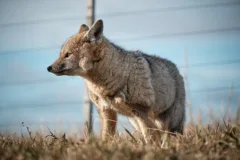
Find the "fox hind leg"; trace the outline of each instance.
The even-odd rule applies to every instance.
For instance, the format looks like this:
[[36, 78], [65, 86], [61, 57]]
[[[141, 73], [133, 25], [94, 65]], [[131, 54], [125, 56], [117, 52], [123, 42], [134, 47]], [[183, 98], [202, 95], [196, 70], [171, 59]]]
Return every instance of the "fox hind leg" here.
[[154, 118], [156, 118], [155, 122], [158, 128], [162, 130], [166, 130], [172, 132], [176, 132], [182, 134], [183, 132], [184, 125], [185, 119], [185, 109], [183, 105], [180, 104], [182, 103], [175, 103], [174, 105], [169, 108], [169, 109], [162, 113], [161, 113]]

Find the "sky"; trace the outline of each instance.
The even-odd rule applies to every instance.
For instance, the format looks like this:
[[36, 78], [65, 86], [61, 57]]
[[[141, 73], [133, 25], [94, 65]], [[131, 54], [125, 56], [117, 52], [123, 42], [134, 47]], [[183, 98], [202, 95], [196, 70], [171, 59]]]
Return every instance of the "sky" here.
[[[210, 121], [212, 117], [210, 113], [213, 113], [214, 117], [221, 118], [227, 111], [228, 115], [234, 116], [239, 105], [240, 77], [240, 0], [204, 0], [200, 1], [190, 0], [130, 0], [115, 1], [107, 0], [96, 0], [96, 19], [104, 19], [104, 35], [113, 42], [128, 50], [140, 50], [151, 55], [156, 55], [170, 60], [177, 64], [182, 75], [186, 77], [187, 105], [191, 107], [194, 120], [201, 116], [203, 120]], [[15, 132], [20, 132], [22, 122], [34, 129], [50, 127], [59, 131], [78, 132], [83, 130], [84, 115], [83, 108], [84, 84], [80, 77], [58, 77], [47, 72], [46, 68], [59, 57], [60, 47], [67, 38], [77, 33], [81, 24], [85, 23], [86, 9], [86, 0], [21, 0], [0, 0], [0, 84], [0, 132], [8, 131]], [[99, 116], [94, 110], [94, 131], [99, 132]], [[123, 126], [130, 127], [125, 117], [120, 117], [119, 130]], [[187, 121], [189, 121], [189, 114], [187, 113]]]

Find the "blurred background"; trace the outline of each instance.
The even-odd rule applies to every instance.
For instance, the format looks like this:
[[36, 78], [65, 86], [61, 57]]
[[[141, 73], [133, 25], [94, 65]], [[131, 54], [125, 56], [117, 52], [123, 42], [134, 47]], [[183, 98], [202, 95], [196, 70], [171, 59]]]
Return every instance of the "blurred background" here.
[[[124, 0], [120, 1], [102, 0], [96, 0], [95, 12], [96, 19], [104, 19], [104, 35], [115, 43], [128, 50], [140, 50], [149, 54], [164, 57], [176, 63], [185, 80], [187, 96], [186, 109], [187, 123], [211, 123], [215, 120], [225, 119], [234, 121], [240, 113], [239, 105], [240, 85], [240, 0], [204, 0], [200, 1], [192, 0]], [[58, 77], [47, 72], [46, 68], [56, 60], [59, 55], [61, 46], [69, 37], [77, 33], [81, 24], [86, 23], [87, 0], [0, 0], [0, 110], [0, 132], [13, 132], [20, 133], [22, 129], [22, 122], [33, 130], [44, 130], [48, 127], [58, 132], [73, 133], [81, 133], [84, 129], [84, 83], [80, 77]], [[93, 110], [94, 133], [100, 133], [100, 123], [97, 111]], [[120, 116], [118, 126], [120, 132], [124, 127], [130, 128], [128, 120]]]

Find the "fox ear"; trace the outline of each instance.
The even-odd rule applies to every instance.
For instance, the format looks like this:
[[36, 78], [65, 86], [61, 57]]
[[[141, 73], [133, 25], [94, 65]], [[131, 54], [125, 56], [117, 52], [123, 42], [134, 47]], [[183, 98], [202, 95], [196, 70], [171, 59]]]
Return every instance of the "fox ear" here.
[[101, 20], [99, 20], [95, 22], [89, 30], [87, 34], [87, 38], [88, 37], [90, 41], [95, 41], [101, 39], [103, 35], [103, 21]]
[[86, 24], [82, 24], [80, 27], [79, 32], [80, 33], [84, 32], [89, 30], [89, 28]]

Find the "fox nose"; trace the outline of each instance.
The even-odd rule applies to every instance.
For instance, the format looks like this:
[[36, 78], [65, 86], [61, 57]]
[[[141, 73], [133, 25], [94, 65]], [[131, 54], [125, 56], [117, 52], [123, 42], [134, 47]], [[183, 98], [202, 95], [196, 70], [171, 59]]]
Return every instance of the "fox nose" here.
[[52, 66], [48, 66], [50, 67], [47, 67], [47, 69], [50, 73], [52, 70]]

